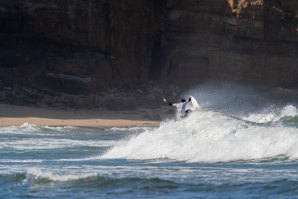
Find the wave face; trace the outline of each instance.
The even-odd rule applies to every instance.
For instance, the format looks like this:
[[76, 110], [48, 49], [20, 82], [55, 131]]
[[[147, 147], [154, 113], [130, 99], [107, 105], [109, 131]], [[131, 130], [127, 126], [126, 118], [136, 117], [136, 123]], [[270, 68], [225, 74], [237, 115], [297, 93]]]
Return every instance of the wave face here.
[[[147, 159], [169, 159], [178, 161], [197, 162], [223, 162], [245, 160], [256, 160], [272, 158], [283, 156], [290, 159], [294, 159], [298, 158], [298, 129], [294, 127], [288, 127], [284, 125], [266, 124], [259, 124], [243, 119], [232, 117], [216, 111], [208, 109], [202, 109], [191, 114], [188, 118], [177, 121], [170, 121], [162, 123], [159, 128], [152, 130], [148, 130], [127, 140], [123, 140], [122, 142], [105, 153], [102, 158]], [[293, 113], [295, 106], [289, 106], [284, 108], [280, 115], [275, 117], [275, 121], [283, 117], [295, 117], [297, 114], [288, 114], [289, 112]], [[262, 119], [255, 121], [260, 123]]]

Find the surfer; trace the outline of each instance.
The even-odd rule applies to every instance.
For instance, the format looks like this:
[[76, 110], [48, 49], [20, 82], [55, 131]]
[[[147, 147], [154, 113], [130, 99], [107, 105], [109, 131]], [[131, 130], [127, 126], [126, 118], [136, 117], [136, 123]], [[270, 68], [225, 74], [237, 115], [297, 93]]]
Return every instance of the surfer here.
[[181, 118], [184, 118], [188, 116], [192, 111], [193, 110], [189, 107], [194, 106], [192, 105], [190, 106], [189, 104], [191, 101], [193, 97], [191, 95], [188, 100], [182, 99], [177, 103], [173, 103], [169, 102], [166, 98], [163, 98], [163, 101], [170, 106], [174, 106], [176, 107], [178, 112], [178, 116]]

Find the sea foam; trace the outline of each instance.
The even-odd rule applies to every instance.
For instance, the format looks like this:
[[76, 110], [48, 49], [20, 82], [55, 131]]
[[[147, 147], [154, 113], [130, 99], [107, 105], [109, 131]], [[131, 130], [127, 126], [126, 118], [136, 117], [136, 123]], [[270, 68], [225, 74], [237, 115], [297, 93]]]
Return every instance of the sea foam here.
[[98, 175], [94, 173], [82, 174], [59, 174], [52, 171], [46, 171], [39, 168], [32, 167], [34, 168], [29, 168], [27, 169], [27, 173], [28, 175], [33, 177], [36, 179], [44, 179], [52, 181], [62, 181], [60, 182], [76, 180], [85, 178], [97, 176]]

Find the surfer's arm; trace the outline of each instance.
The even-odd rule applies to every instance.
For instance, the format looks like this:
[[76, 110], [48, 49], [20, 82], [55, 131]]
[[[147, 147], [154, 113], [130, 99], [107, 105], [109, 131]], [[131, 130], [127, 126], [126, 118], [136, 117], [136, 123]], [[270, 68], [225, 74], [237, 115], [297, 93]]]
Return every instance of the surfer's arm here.
[[170, 106], [173, 106], [173, 104], [164, 98], [163, 101]]

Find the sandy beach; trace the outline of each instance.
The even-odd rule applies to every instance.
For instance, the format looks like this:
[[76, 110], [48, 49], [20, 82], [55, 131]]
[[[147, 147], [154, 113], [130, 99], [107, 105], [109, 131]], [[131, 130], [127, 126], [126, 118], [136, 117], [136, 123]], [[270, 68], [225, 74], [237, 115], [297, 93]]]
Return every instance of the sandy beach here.
[[160, 121], [147, 118], [152, 112], [153, 114], [152, 110], [145, 110], [123, 111], [109, 111], [96, 109], [92, 110], [58, 110], [42, 108], [31, 107], [11, 105], [5, 104], [0, 104], [0, 127], [13, 126], [17, 126], [21, 125], [25, 123], [33, 124], [43, 126], [67, 126], [84, 127], [101, 128], [124, 127], [139, 127], [137, 126], [155, 127], [159, 126]]

